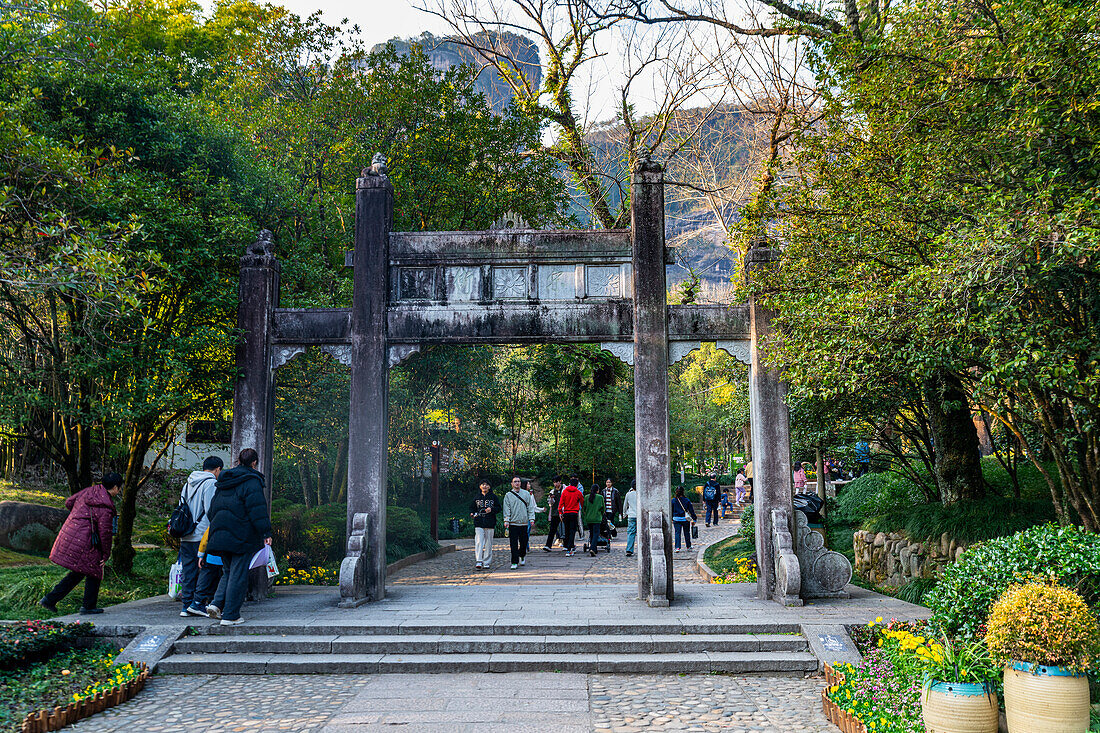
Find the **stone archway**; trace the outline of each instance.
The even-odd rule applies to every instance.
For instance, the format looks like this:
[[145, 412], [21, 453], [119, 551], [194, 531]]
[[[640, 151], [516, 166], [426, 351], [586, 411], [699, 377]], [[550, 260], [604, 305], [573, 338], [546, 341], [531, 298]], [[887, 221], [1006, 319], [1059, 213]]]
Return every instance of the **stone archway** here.
[[[383, 162], [374, 164], [357, 180], [355, 245], [345, 260], [353, 269], [352, 307], [347, 309], [292, 309], [278, 308], [279, 269], [270, 232], [264, 232], [241, 259], [241, 297], [237, 323], [244, 335], [236, 353], [239, 376], [235, 389], [233, 451], [255, 446], [266, 474], [271, 472], [273, 368], [308, 346], [319, 346], [351, 366], [348, 468], [348, 548], [341, 572], [342, 605], [353, 606], [385, 596], [385, 524], [388, 451], [388, 370], [425, 344], [596, 343], [634, 366], [636, 475], [641, 507], [638, 525], [638, 596], [653, 606], [666, 606], [675, 599], [672, 571], [668, 389], [668, 366], [704, 341], [713, 341], [751, 366], [750, 393], [755, 459], [759, 596], [799, 604], [801, 570], [794, 549], [788, 423], [784, 389], [777, 371], [760, 367], [759, 342], [769, 333], [769, 314], [752, 302], [736, 305], [667, 305], [663, 168], [644, 160], [634, 172], [631, 230], [558, 230], [505, 229], [476, 232], [391, 232], [394, 193]], [[758, 246], [748, 252], [746, 275], [771, 261], [773, 250]]]

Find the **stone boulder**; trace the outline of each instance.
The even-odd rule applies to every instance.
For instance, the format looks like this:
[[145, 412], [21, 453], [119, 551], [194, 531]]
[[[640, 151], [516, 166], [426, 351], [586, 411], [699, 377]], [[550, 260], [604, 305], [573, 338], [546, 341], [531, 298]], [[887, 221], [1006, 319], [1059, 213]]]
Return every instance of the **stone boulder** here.
[[23, 553], [45, 554], [49, 552], [61, 525], [69, 513], [65, 510], [38, 504], [10, 501], [0, 501], [0, 546]]

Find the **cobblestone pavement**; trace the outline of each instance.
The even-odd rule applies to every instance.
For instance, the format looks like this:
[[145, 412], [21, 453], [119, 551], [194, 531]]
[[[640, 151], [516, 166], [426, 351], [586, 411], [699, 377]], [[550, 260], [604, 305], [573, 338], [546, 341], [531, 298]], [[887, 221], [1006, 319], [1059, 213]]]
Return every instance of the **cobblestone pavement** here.
[[630, 733], [636, 731], [672, 731], [748, 733], [821, 732], [833, 730], [820, 712], [821, 678], [808, 679], [709, 675], [597, 675], [543, 673], [479, 674], [464, 673], [427, 675], [155, 676], [137, 698], [66, 729], [78, 732], [218, 733], [276, 730], [333, 733], [405, 730], [427, 733], [554, 731], [558, 733]]
[[[544, 551], [545, 536], [532, 537], [526, 566], [510, 571], [510, 551], [507, 537], [495, 537], [492, 567], [489, 571], [474, 570], [473, 540], [458, 540], [455, 552], [422, 561], [397, 571], [387, 578], [387, 583], [397, 585], [420, 584], [451, 585], [540, 584], [620, 584], [637, 582], [638, 556], [625, 557], [626, 528], [618, 528], [618, 537], [613, 539], [611, 552], [600, 551], [595, 559], [582, 552], [579, 543], [575, 557], [566, 557], [562, 549], [556, 548], [549, 553]], [[697, 584], [705, 582], [696, 570], [695, 561], [696, 550], [736, 533], [739, 524], [728, 521], [709, 528], [699, 523], [700, 538], [693, 542], [692, 550], [674, 554], [675, 583], [680, 584]]]
[[592, 675], [589, 681], [589, 696], [593, 730], [599, 733], [631, 733], [645, 731], [673, 731], [741, 733], [756, 732], [778, 733], [797, 732], [825, 733], [836, 730], [821, 713], [820, 696], [823, 680], [816, 678], [805, 679], [716, 675]]

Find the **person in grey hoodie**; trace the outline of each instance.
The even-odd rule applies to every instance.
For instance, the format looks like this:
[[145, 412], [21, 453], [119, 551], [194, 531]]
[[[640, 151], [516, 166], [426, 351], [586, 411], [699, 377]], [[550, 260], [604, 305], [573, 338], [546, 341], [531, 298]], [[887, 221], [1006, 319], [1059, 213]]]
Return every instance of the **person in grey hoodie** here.
[[529, 534], [535, 522], [535, 503], [532, 495], [528, 489], [529, 481], [514, 476], [511, 489], [505, 495], [503, 503], [503, 521], [509, 537], [511, 553], [511, 569], [515, 569], [520, 565], [524, 565], [529, 543]]
[[198, 551], [199, 545], [210, 523], [209, 511], [211, 502], [214, 496], [217, 478], [224, 466], [223, 460], [215, 456], [210, 456], [204, 460], [202, 469], [193, 471], [189, 476], [181, 492], [181, 500], [186, 502], [196, 523], [194, 531], [180, 538], [179, 561], [182, 567], [182, 586], [178, 599], [183, 605], [180, 616], [207, 616], [204, 606], [206, 599], [199, 598], [196, 592], [200, 572], [198, 560]]

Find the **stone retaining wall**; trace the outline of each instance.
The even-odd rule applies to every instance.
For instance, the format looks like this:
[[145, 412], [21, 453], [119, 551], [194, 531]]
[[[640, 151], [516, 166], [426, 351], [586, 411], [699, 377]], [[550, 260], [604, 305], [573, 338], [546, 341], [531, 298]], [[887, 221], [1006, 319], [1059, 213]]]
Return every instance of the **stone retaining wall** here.
[[866, 581], [879, 586], [899, 587], [915, 579], [939, 577], [946, 566], [957, 560], [967, 546], [957, 542], [944, 533], [938, 541], [924, 542], [911, 541], [903, 532], [885, 533], [875, 533], [861, 530], [854, 533], [853, 541], [855, 560], [855, 572]]

